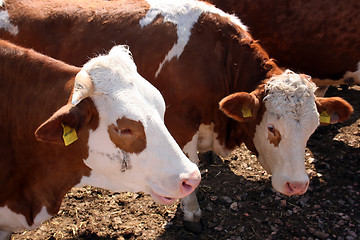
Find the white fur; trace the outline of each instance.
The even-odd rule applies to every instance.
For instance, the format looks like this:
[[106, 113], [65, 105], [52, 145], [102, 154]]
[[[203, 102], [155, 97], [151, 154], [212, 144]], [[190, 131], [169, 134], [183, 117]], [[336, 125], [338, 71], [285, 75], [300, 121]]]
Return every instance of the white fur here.
[[[288, 182], [298, 181], [305, 182], [309, 180], [305, 170], [304, 156], [306, 144], [309, 137], [315, 130], [319, 124], [319, 115], [316, 108], [314, 92], [316, 88], [314, 84], [309, 81], [290, 71], [287, 71], [283, 74], [272, 78], [266, 86], [267, 95], [264, 99], [266, 109], [261, 122], [256, 128], [254, 139], [254, 143], [259, 153], [258, 159], [266, 170], [273, 174], [272, 185], [278, 191], [284, 193], [284, 185]], [[272, 125], [280, 132], [281, 140], [277, 147], [268, 140], [268, 125]]]
[[[95, 131], [91, 131], [89, 137], [89, 156], [84, 162], [92, 169], [90, 177], [84, 177], [79, 185], [91, 185], [109, 189], [115, 191], [142, 191], [147, 193], [176, 198], [184, 197], [180, 191], [181, 180], [198, 170], [195, 164], [191, 163], [186, 157], [168, 131], [165, 126], [164, 121], [165, 104], [160, 92], [137, 73], [135, 65], [127, 49], [121, 46], [117, 46], [112, 49], [108, 55], [95, 58], [89, 61], [83, 68], [91, 77], [95, 89], [92, 98], [99, 113], [99, 126]], [[108, 134], [108, 125], [116, 124], [116, 120], [124, 117], [143, 123], [146, 136], [146, 148], [140, 153], [126, 153], [114, 145]], [[130, 167], [126, 170], [122, 169], [122, 162], [124, 158], [128, 159]]]
[[[1, 11], [0, 12], [0, 28], [3, 29], [13, 35], [17, 35], [19, 32], [18, 27], [12, 24], [11, 23], [10, 21], [8, 12], [5, 10]], [[0, 2], [0, 6], [2, 6], [4, 3], [5, 2]]]
[[198, 155], [198, 144], [199, 132], [197, 132], [193, 137], [191, 141], [190, 141], [183, 147], [183, 151], [187, 154], [190, 160], [195, 163], [198, 164], [199, 160]]
[[197, 164], [199, 160], [198, 159], [198, 152], [214, 151], [217, 154], [223, 157], [227, 156], [231, 153], [232, 149], [228, 149], [223, 145], [221, 144], [217, 138], [218, 134], [214, 130], [214, 124], [212, 123], [209, 125], [201, 124], [197, 133], [193, 136], [192, 140], [187, 143], [183, 148], [183, 150], [189, 157], [191, 161]]
[[235, 24], [247, 31], [247, 27], [241, 23], [241, 22], [236, 16], [227, 14], [222, 11], [214, 6], [203, 2], [191, 0], [145, 0], [150, 4], [150, 8], [144, 18], [139, 21], [142, 28], [148, 25], [159, 15], [164, 16], [164, 22], [170, 22], [177, 26], [177, 33], [178, 39], [172, 48], [167, 54], [164, 59], [160, 64], [158, 69], [155, 75], [156, 78], [161, 71], [164, 64], [169, 61], [175, 57], [179, 58], [188, 42], [190, 38], [191, 34], [191, 30], [193, 26], [198, 20], [199, 16], [203, 13], [211, 13], [218, 14], [231, 20]]
[[6, 240], [11, 239], [11, 232], [0, 231], [0, 240]]
[[11, 232], [5, 231], [0, 231], [0, 240], [10, 240], [11, 238]]
[[199, 128], [199, 132], [198, 147], [199, 152], [204, 152], [212, 150], [213, 151], [217, 154], [223, 157], [227, 157], [231, 152], [232, 151], [231, 149], [227, 149], [224, 145], [221, 144], [217, 138], [218, 134], [214, 131], [214, 124], [212, 123], [209, 125], [201, 124]]
[[25, 218], [22, 214], [18, 214], [12, 211], [6, 206], [4, 207], [0, 207], [0, 229], [3, 231], [7, 231], [11, 232], [25, 228], [29, 229], [33, 229], [37, 227], [44, 221], [50, 218], [52, 216], [47, 212], [46, 207], [42, 207], [41, 211], [37, 214], [32, 225], [28, 224]]

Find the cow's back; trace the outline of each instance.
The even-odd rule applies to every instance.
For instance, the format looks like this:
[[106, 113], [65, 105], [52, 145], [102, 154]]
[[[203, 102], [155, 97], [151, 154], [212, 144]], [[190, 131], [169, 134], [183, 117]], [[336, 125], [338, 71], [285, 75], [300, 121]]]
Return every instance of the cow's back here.
[[[165, 26], [159, 24], [157, 30], [162, 34], [158, 34], [152, 29], [145, 29], [141, 32], [139, 22], [145, 15], [149, 7], [145, 1], [121, 1], [111, 2], [99, 0], [89, 1], [66, 1], [56, 0], [50, 1], [46, 0], [29, 2], [25, 1], [6, 1], [6, 9], [11, 18], [12, 25], [21, 25], [19, 33], [14, 35], [3, 29], [0, 30], [0, 36], [22, 46], [30, 47], [37, 51], [55, 58], [77, 66], [82, 66], [88, 59], [100, 54], [105, 54], [113, 45], [122, 44], [143, 46], [143, 49], [136, 49], [136, 52], [146, 55], [151, 55], [151, 60], [156, 60], [161, 61], [165, 51], [171, 47], [176, 38], [175, 34], [166, 36], [162, 35], [167, 32]], [[164, 45], [151, 45], [147, 40], [156, 41], [161, 41]], [[154, 51], [158, 52], [158, 56], [152, 56], [154, 54], [148, 54]], [[161, 24], [162, 18], [160, 17], [157, 21]], [[137, 62], [138, 65], [143, 63]], [[172, 42], [167, 40], [172, 39]], [[137, 59], [135, 54], [134, 58]]]

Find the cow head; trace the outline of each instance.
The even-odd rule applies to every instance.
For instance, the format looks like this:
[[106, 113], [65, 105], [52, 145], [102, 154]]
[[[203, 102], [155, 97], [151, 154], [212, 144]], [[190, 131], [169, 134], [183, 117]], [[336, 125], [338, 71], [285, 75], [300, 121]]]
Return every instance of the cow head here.
[[165, 103], [159, 91], [138, 74], [130, 53], [124, 46], [116, 46], [106, 55], [97, 57], [88, 61], [76, 76], [72, 95], [68, 104], [59, 109], [55, 114], [39, 127], [35, 134], [38, 140], [57, 143], [64, 145], [71, 144], [74, 149], [81, 141], [76, 139], [76, 133], [88, 129], [88, 138], [85, 143], [88, 148], [88, 155], [84, 162], [91, 170], [90, 176], [83, 177], [80, 184], [86, 184], [105, 188], [115, 191], [142, 191], [151, 194], [154, 200], [160, 203], [168, 204], [191, 193], [198, 185], [201, 177], [198, 168], [185, 156], [168, 131], [164, 123]]
[[252, 142], [248, 146], [254, 146], [259, 160], [262, 165], [268, 172], [272, 174], [272, 184], [275, 189], [280, 192], [287, 195], [299, 195], [305, 193], [309, 183], [309, 179], [305, 169], [304, 153], [307, 141], [311, 135], [319, 125], [319, 114], [326, 115], [322, 118], [322, 122], [333, 123], [345, 121], [353, 112], [351, 105], [341, 98], [315, 98], [314, 93], [316, 86], [306, 76], [297, 74], [287, 70], [281, 75], [277, 75], [273, 77], [263, 85], [260, 85], [257, 89], [250, 93], [242, 92], [236, 93], [226, 97], [220, 102], [220, 109], [227, 115], [236, 120], [246, 128], [250, 129]]

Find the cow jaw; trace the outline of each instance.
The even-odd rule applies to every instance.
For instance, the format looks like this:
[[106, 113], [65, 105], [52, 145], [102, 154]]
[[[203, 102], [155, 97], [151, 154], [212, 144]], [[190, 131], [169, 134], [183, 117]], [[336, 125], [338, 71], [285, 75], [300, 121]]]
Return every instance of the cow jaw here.
[[[304, 158], [306, 143], [310, 136], [315, 130], [319, 124], [319, 116], [316, 107], [313, 86], [299, 75], [292, 73], [284, 73], [284, 75], [278, 79], [275, 78], [271, 80], [266, 89], [268, 95], [264, 98], [265, 110], [261, 122], [256, 127], [253, 141], [258, 152], [258, 159], [262, 165], [268, 172], [272, 174], [272, 184], [275, 189], [280, 192], [287, 195], [304, 194], [307, 189], [309, 180], [305, 168], [305, 160]], [[285, 77], [285, 82], [282, 78]]]

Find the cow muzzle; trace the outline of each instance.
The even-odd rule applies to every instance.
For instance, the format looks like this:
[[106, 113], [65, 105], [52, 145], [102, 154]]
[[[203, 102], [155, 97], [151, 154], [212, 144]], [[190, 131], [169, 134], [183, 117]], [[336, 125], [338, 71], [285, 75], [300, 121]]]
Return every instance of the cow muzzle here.
[[196, 170], [189, 174], [187, 174], [180, 178], [179, 184], [177, 189], [177, 193], [166, 195], [159, 194], [156, 190], [152, 189], [150, 192], [151, 197], [157, 202], [157, 203], [166, 205], [174, 203], [178, 198], [183, 198], [187, 196], [193, 192], [197, 187], [199, 184], [201, 180], [201, 175], [198, 169], [196, 169]]
[[305, 193], [306, 192], [309, 185], [309, 181], [294, 181], [292, 182], [286, 182], [283, 188], [284, 194], [289, 196], [296, 195], [301, 195]]
[[291, 179], [287, 177], [282, 176], [278, 176], [275, 174], [273, 174], [272, 179], [272, 185], [275, 190], [285, 195], [289, 196], [296, 195], [300, 195], [304, 194], [307, 190], [309, 185], [309, 179], [306, 173], [303, 178]]

